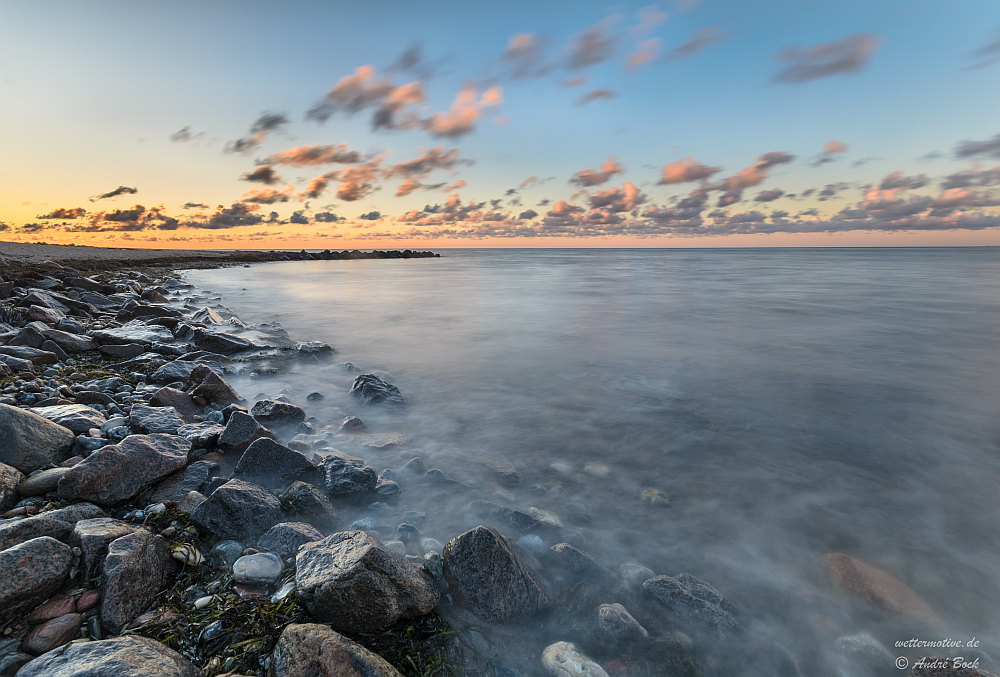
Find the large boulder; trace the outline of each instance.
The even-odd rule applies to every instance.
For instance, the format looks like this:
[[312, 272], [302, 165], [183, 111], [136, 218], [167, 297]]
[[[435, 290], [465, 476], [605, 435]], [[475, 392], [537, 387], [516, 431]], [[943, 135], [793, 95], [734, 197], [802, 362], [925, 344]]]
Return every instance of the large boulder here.
[[70, 538], [70, 545], [81, 548], [81, 570], [84, 580], [92, 579], [101, 573], [110, 544], [119, 538], [135, 531], [137, 527], [116, 519], [106, 517], [81, 520], [76, 523]]
[[270, 527], [282, 520], [281, 506], [277, 498], [267, 490], [257, 485], [239, 480], [231, 480], [214, 490], [211, 495], [191, 513], [189, 520], [218, 540], [230, 539], [246, 543], [253, 542]]
[[129, 622], [145, 610], [153, 601], [175, 568], [175, 563], [165, 542], [144, 529], [140, 529], [119, 538], [111, 542], [104, 563], [101, 621], [103, 627], [117, 633]]
[[258, 539], [257, 544], [258, 548], [286, 557], [295, 556], [298, 551], [299, 547], [307, 543], [322, 540], [324, 536], [314, 527], [308, 524], [299, 522], [283, 522], [272, 527]]
[[211, 474], [219, 468], [217, 463], [202, 460], [191, 464], [184, 469], [171, 475], [158, 485], [149, 498], [150, 502], [156, 503], [168, 500], [178, 504], [187, 494], [193, 491], [201, 491]]
[[61, 588], [68, 579], [72, 561], [72, 551], [69, 546], [50, 537], [39, 537], [0, 551], [0, 624], [4, 624], [36, 606]]
[[294, 481], [314, 482], [317, 474], [317, 469], [310, 459], [301, 452], [293, 450], [267, 438], [253, 441], [242, 455], [232, 474], [233, 478], [260, 485], [275, 491], [282, 491]]
[[224, 431], [219, 435], [218, 446], [220, 452], [241, 454], [256, 440], [266, 438], [273, 440], [277, 439], [276, 435], [256, 421], [252, 416], [243, 412], [236, 411], [231, 414]]
[[491, 622], [509, 622], [529, 617], [547, 605], [549, 600], [543, 588], [542, 579], [530, 564], [528, 555], [509, 539], [489, 526], [479, 526], [449, 541], [443, 550], [442, 555], [445, 576], [458, 602], [462, 607]]
[[74, 432], [32, 412], [8, 405], [0, 404], [0, 462], [12, 467], [23, 473], [28, 473], [44, 465], [51, 463], [58, 464], [67, 458], [75, 440]]
[[136, 404], [131, 407], [130, 415], [131, 427], [140, 433], [147, 434], [163, 433], [175, 435], [181, 426], [185, 423], [172, 406], [148, 406]]
[[118, 444], [103, 447], [73, 467], [59, 483], [58, 494], [64, 498], [90, 501], [102, 505], [112, 505], [132, 498], [157, 481], [184, 467], [191, 447], [190, 443], [182, 437], [162, 434], [148, 435], [130, 435]]
[[644, 582], [642, 588], [645, 595], [656, 602], [678, 621], [697, 630], [707, 631], [722, 639], [742, 631], [742, 627], [731, 613], [729, 601], [712, 586], [689, 574], [683, 573], [675, 577], [657, 576]]
[[363, 465], [363, 460], [341, 454], [329, 454], [324, 457], [322, 466], [324, 487], [330, 496], [349, 496], [373, 491], [378, 481], [378, 474], [372, 467]]
[[100, 508], [89, 503], [78, 503], [68, 507], [43, 513], [26, 519], [12, 520], [0, 522], [0, 551], [29, 540], [41, 537], [50, 537], [66, 543], [70, 542], [74, 524], [81, 520], [108, 516]]
[[70, 645], [58, 651], [51, 651], [25, 665], [17, 674], [21, 677], [202, 677], [203, 672], [192, 663], [160, 642], [140, 636], [128, 635], [105, 640]]
[[372, 374], [362, 374], [356, 378], [349, 393], [358, 398], [365, 404], [384, 404], [399, 407], [405, 407], [406, 403], [397, 387]]
[[33, 412], [49, 420], [70, 430], [75, 434], [86, 434], [91, 428], [99, 428], [106, 420], [104, 414], [88, 406], [80, 404], [73, 404], [69, 405], [57, 405], [33, 408]]
[[269, 673], [273, 677], [400, 677], [400, 673], [390, 664], [364, 647], [323, 625], [315, 624], [289, 624], [282, 633], [272, 655]]
[[0, 511], [6, 511], [15, 505], [19, 501], [18, 485], [25, 479], [25, 475], [15, 468], [4, 463], [0, 463]]
[[203, 397], [215, 406], [223, 408], [231, 404], [239, 404], [245, 401], [229, 383], [211, 368], [204, 364], [199, 364], [192, 369], [188, 376], [185, 389], [192, 397]]
[[371, 632], [386, 628], [402, 619], [426, 614], [437, 604], [440, 594], [432, 578], [424, 569], [413, 566], [401, 555], [382, 544], [374, 537], [362, 531], [348, 531], [334, 534], [320, 541], [309, 543], [301, 547], [296, 558], [296, 586], [298, 597], [318, 621], [331, 624], [334, 629], [355, 632]]
[[305, 419], [305, 411], [296, 405], [280, 401], [265, 399], [255, 403], [249, 413], [259, 421], [267, 425], [290, 425], [299, 423]]

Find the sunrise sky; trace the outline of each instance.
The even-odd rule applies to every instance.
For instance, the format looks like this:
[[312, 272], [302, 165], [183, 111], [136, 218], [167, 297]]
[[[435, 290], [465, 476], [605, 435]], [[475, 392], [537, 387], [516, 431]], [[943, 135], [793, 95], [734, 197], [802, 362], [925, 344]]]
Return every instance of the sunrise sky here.
[[674, 0], [655, 4], [541, 0], [526, 2], [199, 2], [0, 1], [0, 240], [184, 248], [352, 248], [726, 246], [1000, 245], [1000, 7], [995, 0]]

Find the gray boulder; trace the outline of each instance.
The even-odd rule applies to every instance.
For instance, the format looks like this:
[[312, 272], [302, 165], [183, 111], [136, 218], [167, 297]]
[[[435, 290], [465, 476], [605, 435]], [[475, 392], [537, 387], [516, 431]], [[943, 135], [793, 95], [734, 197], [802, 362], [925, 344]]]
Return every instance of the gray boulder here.
[[99, 428], [106, 420], [104, 414], [88, 406], [80, 404], [58, 405], [33, 408], [33, 412], [49, 420], [70, 430], [75, 434], [85, 434], [92, 428]]
[[221, 372], [221, 368], [216, 365], [216, 369], [211, 368], [215, 363], [198, 364], [192, 369], [187, 378], [185, 389], [192, 397], [198, 396], [203, 397], [215, 406], [224, 408], [232, 404], [239, 404], [246, 402], [229, 383], [216, 372]]
[[334, 534], [320, 541], [309, 543], [301, 547], [296, 558], [296, 586], [298, 597], [318, 621], [331, 624], [334, 629], [355, 632], [371, 632], [386, 628], [402, 619], [426, 614], [437, 604], [440, 594], [432, 578], [424, 569], [413, 566], [401, 555], [389, 549], [372, 536], [362, 531], [348, 531]]
[[274, 650], [269, 674], [273, 677], [401, 677], [400, 673], [390, 664], [364, 647], [323, 625], [315, 624], [290, 624], [283, 631]]
[[18, 486], [25, 478], [24, 474], [15, 468], [4, 463], [0, 463], [0, 511], [5, 511], [13, 507], [19, 501]]
[[341, 513], [339, 509], [326, 495], [319, 487], [305, 482], [295, 481], [279, 496], [282, 508], [287, 515], [309, 523], [321, 529], [328, 531], [333, 531], [341, 519]]
[[188, 493], [200, 491], [208, 480], [210, 475], [218, 469], [218, 464], [210, 461], [199, 461], [189, 465], [183, 470], [169, 476], [157, 486], [149, 498], [150, 503], [156, 503], [168, 500], [178, 504]]
[[265, 399], [255, 403], [249, 413], [261, 423], [268, 425], [282, 425], [297, 424], [305, 419], [305, 411], [296, 405], [275, 400]]
[[131, 427], [140, 433], [146, 434], [163, 433], [175, 435], [180, 427], [184, 425], [184, 421], [180, 418], [174, 408], [169, 406], [153, 407], [137, 404], [132, 406], [130, 414]]
[[203, 408], [194, 402], [192, 396], [181, 390], [169, 387], [165, 387], [160, 389], [149, 398], [149, 405], [152, 407], [171, 407], [176, 410], [177, 415], [182, 418], [184, 423], [190, 423], [195, 415], [207, 413]]
[[200, 348], [204, 350], [225, 354], [235, 353], [251, 349], [253, 348], [253, 343], [243, 338], [222, 332], [199, 328], [194, 330], [192, 341]]
[[159, 642], [145, 637], [130, 635], [99, 641], [69, 645], [57, 651], [48, 652], [24, 666], [17, 674], [21, 677], [202, 677], [202, 671], [178, 653]]
[[18, 494], [22, 497], [41, 496], [55, 490], [59, 480], [69, 471], [69, 468], [59, 467], [44, 470], [34, 475], [29, 477], [17, 487]]
[[624, 606], [618, 603], [612, 604], [602, 604], [598, 610], [598, 624], [601, 630], [611, 639], [615, 641], [640, 641], [648, 638], [649, 633], [627, 610]]
[[697, 629], [710, 631], [720, 638], [725, 638], [742, 630], [741, 624], [731, 615], [729, 601], [712, 586], [689, 574], [683, 573], [675, 577], [661, 575], [645, 581], [642, 586], [645, 595], [655, 601], [673, 617], [683, 623], [694, 625]]
[[257, 540], [257, 547], [284, 557], [295, 556], [300, 546], [310, 542], [318, 541], [324, 538], [323, 534], [311, 525], [299, 522], [285, 522], [274, 525]]
[[74, 433], [65, 427], [52, 422], [38, 414], [0, 403], [0, 462], [12, 467], [23, 473], [28, 473], [41, 466], [51, 463], [58, 464], [67, 458], [75, 440]]
[[6, 355], [30, 361], [34, 365], [49, 365], [54, 364], [59, 361], [54, 353], [35, 348], [24, 346], [0, 346], [0, 354]]
[[141, 529], [111, 541], [104, 563], [101, 621], [103, 627], [117, 633], [129, 622], [145, 610], [153, 601], [175, 568], [175, 563], [164, 540], [145, 530]]
[[260, 486], [239, 480], [230, 480], [218, 488], [190, 514], [190, 521], [217, 539], [231, 539], [246, 543], [254, 542], [259, 536], [272, 526], [282, 520], [280, 503], [275, 496]]
[[270, 439], [265, 438], [254, 441], [242, 455], [233, 472], [232, 477], [280, 492], [294, 481], [299, 480], [309, 482], [315, 481], [317, 470], [314, 464], [303, 454], [282, 445]]
[[329, 454], [324, 457], [322, 466], [324, 487], [330, 496], [346, 496], [374, 491], [379, 478], [374, 468], [363, 465], [363, 461], [343, 454]]
[[103, 569], [104, 560], [107, 555], [109, 546], [114, 540], [135, 531], [137, 527], [109, 517], [79, 520], [74, 526], [70, 539], [70, 546], [81, 548], [81, 571], [84, 580], [89, 580], [100, 574]]
[[549, 603], [540, 575], [529, 565], [529, 556], [509, 539], [490, 527], [479, 526], [449, 541], [442, 553], [444, 573], [457, 601], [462, 607], [491, 622], [508, 622], [530, 617]]
[[0, 624], [4, 624], [36, 606], [61, 588], [68, 579], [72, 561], [72, 552], [69, 546], [50, 537], [39, 537], [0, 551]]
[[100, 508], [89, 503], [78, 503], [68, 507], [39, 514], [30, 518], [0, 522], [0, 551], [39, 537], [50, 537], [66, 543], [70, 541], [74, 525], [79, 520], [108, 516]]
[[182, 426], [177, 430], [177, 434], [188, 440], [192, 445], [192, 449], [210, 448], [216, 445], [221, 435], [225, 428], [221, 425], [212, 421], [206, 421], [198, 423], [193, 423]]
[[363, 404], [383, 404], [398, 407], [405, 407], [406, 403], [397, 387], [372, 374], [362, 374], [354, 379], [350, 394], [360, 399]]
[[224, 431], [219, 435], [218, 446], [220, 452], [241, 454], [256, 440], [266, 438], [273, 440], [277, 439], [276, 435], [259, 423], [251, 415], [235, 410], [230, 416]]

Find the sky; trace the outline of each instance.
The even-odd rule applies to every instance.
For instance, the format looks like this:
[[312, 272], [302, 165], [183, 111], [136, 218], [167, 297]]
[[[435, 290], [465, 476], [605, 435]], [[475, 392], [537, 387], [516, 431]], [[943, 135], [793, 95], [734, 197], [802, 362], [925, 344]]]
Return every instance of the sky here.
[[653, 4], [548, 0], [498, 3], [445, 2], [69, 1], [0, 2], [0, 240], [159, 248], [322, 248], [869, 246], [1000, 245], [1000, 7], [995, 0], [669, 0]]

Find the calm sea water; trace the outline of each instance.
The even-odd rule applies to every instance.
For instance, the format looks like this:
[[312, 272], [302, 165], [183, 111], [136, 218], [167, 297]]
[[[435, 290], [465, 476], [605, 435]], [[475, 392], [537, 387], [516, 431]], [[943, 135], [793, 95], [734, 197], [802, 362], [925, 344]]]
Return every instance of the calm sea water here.
[[[835, 593], [817, 560], [833, 550], [858, 556], [909, 583], [945, 620], [951, 636], [995, 638], [1000, 627], [1000, 248], [978, 249], [594, 250], [446, 250], [436, 260], [295, 262], [187, 273], [189, 281], [213, 291], [246, 322], [278, 321], [297, 340], [324, 340], [338, 347], [338, 360], [389, 373], [411, 405], [406, 414], [391, 416], [360, 409], [345, 396], [352, 378], [334, 366], [303, 367], [269, 379], [238, 378], [235, 385], [246, 395], [322, 391], [328, 398], [310, 412], [331, 423], [343, 412], [360, 415], [374, 432], [403, 432], [414, 440], [404, 451], [368, 453], [366, 461], [378, 468], [397, 467], [414, 455], [473, 487], [474, 498], [555, 511], [566, 522], [565, 536], [614, 570], [624, 561], [640, 562], [660, 574], [693, 573], [721, 590], [767, 635], [787, 646], [806, 665], [830, 665], [835, 637], [869, 630], [891, 647], [898, 629]], [[461, 509], [471, 496], [406, 492], [402, 502], [428, 514], [422, 531], [444, 542], [474, 523]], [[524, 477], [520, 487], [502, 487], [488, 467], [505, 458]], [[649, 487], [670, 495], [670, 508], [650, 507], [638, 498]]]

